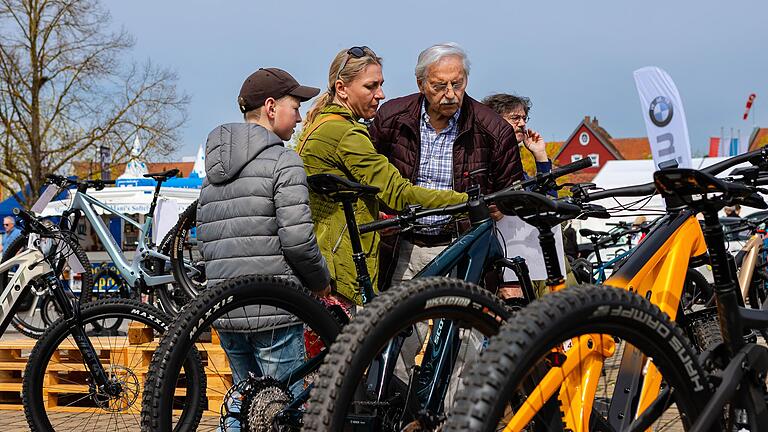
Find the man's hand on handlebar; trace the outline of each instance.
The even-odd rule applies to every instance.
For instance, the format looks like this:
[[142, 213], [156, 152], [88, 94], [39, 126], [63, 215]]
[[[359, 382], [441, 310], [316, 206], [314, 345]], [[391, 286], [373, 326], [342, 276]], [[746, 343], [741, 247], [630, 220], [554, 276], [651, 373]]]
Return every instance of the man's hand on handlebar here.
[[502, 219], [504, 215], [497, 207], [495, 204], [490, 204], [488, 207], [491, 218], [495, 221], [498, 221]]
[[[390, 236], [398, 234], [400, 231], [400, 227], [395, 226], [378, 231], [380, 235], [386, 237], [386, 236]], [[386, 219], [390, 219], [392, 216], [380, 211], [379, 214], [379, 219], [382, 220]]]

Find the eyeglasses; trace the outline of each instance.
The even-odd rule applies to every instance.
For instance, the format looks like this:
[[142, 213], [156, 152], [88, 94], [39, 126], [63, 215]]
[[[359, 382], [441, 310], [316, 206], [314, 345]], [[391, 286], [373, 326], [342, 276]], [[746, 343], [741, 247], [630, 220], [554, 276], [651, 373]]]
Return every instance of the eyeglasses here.
[[8, 223], [4, 223], [3, 226], [13, 226], [13, 224]]
[[436, 93], [440, 94], [441, 93], [445, 93], [448, 89], [450, 85], [451, 90], [452, 89], [455, 94], [461, 91], [464, 86], [464, 81], [460, 81], [454, 83], [454, 82], [434, 84], [430, 84], [431, 89]]
[[523, 122], [527, 122], [530, 120], [530, 116], [526, 115], [509, 115], [504, 117], [507, 120], [511, 122], [516, 123], [520, 122], [522, 120]]
[[358, 47], [360, 46], [351, 47], [346, 53], [346, 56], [339, 69], [335, 78], [334, 83], [340, 79], [340, 75], [346, 66], [350, 57], [359, 58], [365, 57], [367, 55], [366, 51], [373, 52], [366, 46]]

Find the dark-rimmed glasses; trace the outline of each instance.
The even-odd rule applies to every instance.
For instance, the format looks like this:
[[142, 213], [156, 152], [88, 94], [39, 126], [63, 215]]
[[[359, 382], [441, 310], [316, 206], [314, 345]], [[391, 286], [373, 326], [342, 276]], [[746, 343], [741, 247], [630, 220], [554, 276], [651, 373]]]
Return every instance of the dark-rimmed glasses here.
[[522, 120], [522, 121], [527, 123], [530, 119], [531, 118], [527, 115], [508, 115], [504, 117], [505, 119], [514, 123], [516, 123]]
[[361, 58], [367, 55], [366, 50], [371, 51], [367, 46], [355, 46], [347, 50], [345, 58], [340, 67], [335, 78], [334, 83], [340, 79], [340, 75], [346, 66], [350, 57]]

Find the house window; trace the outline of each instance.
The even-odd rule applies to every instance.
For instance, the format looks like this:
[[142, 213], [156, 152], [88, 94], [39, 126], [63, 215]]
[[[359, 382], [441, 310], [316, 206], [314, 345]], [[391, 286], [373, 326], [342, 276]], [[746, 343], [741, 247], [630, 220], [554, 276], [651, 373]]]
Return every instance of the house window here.
[[596, 167], [599, 166], [599, 154], [589, 154], [589, 157], [592, 161], [592, 166]]
[[573, 154], [571, 157], [571, 161], [572, 163], [582, 159], [582, 155], [578, 154]]
[[579, 136], [579, 141], [581, 145], [585, 146], [589, 143], [590, 139], [589, 135], [586, 132], [582, 132]]

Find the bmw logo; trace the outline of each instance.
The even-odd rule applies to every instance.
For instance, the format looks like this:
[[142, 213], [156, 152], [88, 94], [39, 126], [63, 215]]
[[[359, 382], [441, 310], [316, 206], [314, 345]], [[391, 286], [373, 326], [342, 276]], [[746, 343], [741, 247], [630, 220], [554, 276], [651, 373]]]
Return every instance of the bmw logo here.
[[673, 105], [670, 100], [663, 96], [659, 96], [654, 98], [649, 107], [649, 116], [652, 123], [658, 127], [663, 127], [667, 125], [671, 122], [673, 115]]

